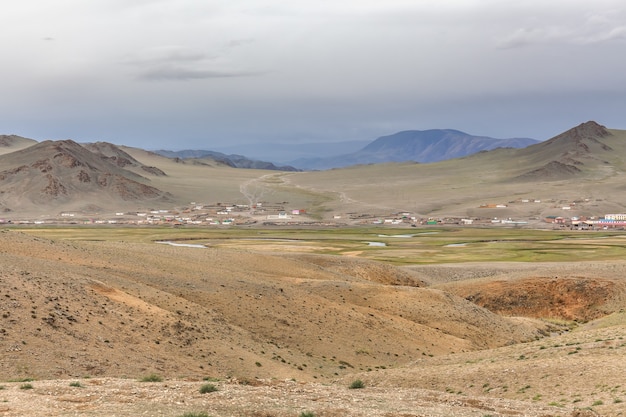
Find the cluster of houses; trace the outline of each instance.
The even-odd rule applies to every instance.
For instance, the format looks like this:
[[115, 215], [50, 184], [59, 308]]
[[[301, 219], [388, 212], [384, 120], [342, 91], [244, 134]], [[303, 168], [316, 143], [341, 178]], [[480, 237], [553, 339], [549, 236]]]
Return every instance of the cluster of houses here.
[[561, 227], [569, 227], [573, 229], [587, 230], [600, 229], [622, 229], [626, 228], [626, 214], [607, 214], [603, 217], [585, 217], [587, 216], [575, 217], [549, 216], [544, 219], [547, 223], [552, 223]]
[[282, 204], [265, 204], [259, 203], [252, 207], [244, 204], [226, 204], [222, 203], [210, 204], [200, 204], [193, 202], [187, 207], [176, 209], [153, 209], [142, 211], [119, 211], [114, 213], [88, 214], [71, 211], [62, 212], [55, 216], [47, 216], [34, 220], [21, 219], [17, 220], [5, 219], [0, 219], [0, 223], [39, 224], [97, 224], [168, 225], [226, 225], [255, 223], [260, 220], [290, 220], [306, 214], [306, 209], [294, 209], [287, 211]]
[[[89, 215], [77, 212], [63, 212], [58, 215], [34, 220], [4, 220], [0, 219], [0, 223], [12, 223], [51, 224], [55, 223], [76, 224], [122, 224], [145, 225], [204, 225], [208, 226], [257, 224], [278, 225], [339, 225], [348, 224], [359, 225], [406, 226], [430, 226], [437, 225], [516, 226], [527, 225], [531, 220], [534, 225], [543, 222], [557, 227], [587, 230], [599, 229], [626, 228], [626, 214], [607, 214], [603, 217], [567, 216], [552, 215], [541, 218], [515, 220], [511, 218], [492, 216], [498, 211], [489, 209], [505, 209], [516, 204], [533, 204], [543, 202], [538, 199], [522, 199], [503, 203], [488, 203], [480, 205], [482, 216], [466, 217], [420, 218], [409, 212], [398, 212], [385, 215], [352, 212], [333, 215], [332, 220], [316, 221], [309, 217], [305, 209], [287, 209], [286, 202], [270, 204], [266, 202], [253, 205], [221, 203], [207, 204], [192, 202], [186, 207], [175, 209], [151, 209], [143, 211], [122, 211], [99, 215]], [[562, 207], [564, 211], [581, 207], [575, 202], [552, 201], [545, 202], [556, 208]]]

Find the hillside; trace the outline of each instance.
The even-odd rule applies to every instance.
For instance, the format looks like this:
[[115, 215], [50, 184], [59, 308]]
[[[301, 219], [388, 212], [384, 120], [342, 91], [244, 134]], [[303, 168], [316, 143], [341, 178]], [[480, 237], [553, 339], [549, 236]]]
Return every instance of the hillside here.
[[34, 145], [37, 141], [19, 136], [15, 135], [0, 135], [0, 155], [22, 149], [26, 147]]
[[[530, 321], [522, 323], [493, 314], [463, 299], [433, 289], [423, 288], [405, 271], [369, 261], [331, 257], [273, 256], [240, 251], [173, 247], [168, 245], [113, 242], [53, 242], [6, 230], [0, 233], [0, 247], [4, 265], [12, 265], [3, 271], [0, 308], [4, 313], [2, 342], [5, 359], [0, 366], [0, 379], [31, 377], [39, 379], [87, 375], [117, 377], [155, 372], [167, 375], [262, 377], [324, 379], [369, 368], [403, 366], [421, 355], [436, 355], [494, 347], [536, 339], [545, 334], [546, 324]], [[66, 346], [80, 346], [80, 351], [68, 352]], [[389, 285], [397, 280], [411, 285]]]
[[122, 208], [137, 202], [167, 202], [169, 198], [166, 193], [148, 184], [148, 179], [125, 169], [78, 144], [70, 140], [64, 141], [45, 141], [11, 153], [0, 156], [0, 185], [2, 189], [0, 196], [0, 206], [4, 211], [41, 212], [45, 210], [80, 209], [87, 208], [92, 211], [115, 204]]

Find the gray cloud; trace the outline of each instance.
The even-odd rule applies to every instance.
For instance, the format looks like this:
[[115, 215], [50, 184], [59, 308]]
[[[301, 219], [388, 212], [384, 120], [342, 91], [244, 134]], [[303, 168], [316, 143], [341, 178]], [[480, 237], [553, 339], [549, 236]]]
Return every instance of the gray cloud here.
[[254, 39], [249, 38], [247, 39], [234, 39], [227, 42], [226, 47], [229, 48], [235, 48], [247, 45], [254, 43]]
[[[222, 78], [249, 77], [260, 75], [264, 72], [235, 69], [230, 68], [226, 58], [217, 55], [213, 55], [189, 48], [180, 46], [167, 46], [141, 51], [135, 56], [124, 61], [127, 64], [137, 68], [137, 78], [145, 80], [158, 80], [183, 81]], [[233, 47], [250, 42], [247, 40], [235, 42]]]
[[217, 56], [208, 54], [204, 52], [190, 48], [181, 46], [163, 46], [140, 51], [134, 55], [126, 58], [123, 62], [130, 65], [139, 66], [150, 66], [165, 63], [190, 62], [203, 62], [215, 60]]
[[541, 138], [593, 118], [610, 127], [622, 128], [626, 99], [626, 61], [622, 58], [626, 33], [626, 6], [622, 0], [535, 0], [513, 1], [491, 0], [350, 0], [318, 1], [248, 0], [203, 2], [196, 0], [62, 0], [64, 7], [48, 0], [9, 2], [2, 7], [3, 34], [0, 44], [3, 54], [0, 76], [9, 81], [0, 85], [1, 96], [13, 98], [0, 103], [4, 129], [26, 135], [35, 128], [45, 137], [95, 138], [165, 148], [173, 136], [210, 148], [212, 141], [298, 140], [332, 140], [365, 139], [403, 129], [452, 128], [494, 136], [527, 136]]
[[220, 71], [208, 69], [192, 68], [187, 68], [171, 64], [169, 65], [161, 65], [153, 67], [144, 71], [139, 74], [138, 78], [148, 80], [177, 80], [182, 81], [218, 78], [249, 77], [262, 75], [262, 72], [240, 71]]
[[563, 16], [558, 15], [562, 12], [556, 9], [539, 19], [526, 19], [532, 24], [518, 28], [508, 34], [501, 37], [496, 43], [497, 48], [510, 49], [524, 47], [537, 44], [564, 44], [583, 45], [617, 40], [626, 39], [626, 27], [623, 23], [626, 18], [626, 8], [621, 10], [615, 10], [603, 11], [599, 13], [589, 14], [587, 10], [580, 10], [576, 13], [565, 11]]

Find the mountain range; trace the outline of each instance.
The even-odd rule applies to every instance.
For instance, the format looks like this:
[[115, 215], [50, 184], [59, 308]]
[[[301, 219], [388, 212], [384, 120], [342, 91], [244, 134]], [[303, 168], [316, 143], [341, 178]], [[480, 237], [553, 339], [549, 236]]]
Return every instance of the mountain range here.
[[331, 157], [317, 158], [302, 158], [289, 162], [293, 165], [304, 170], [337, 168], [360, 164], [413, 161], [423, 163], [436, 162], [465, 156], [482, 151], [491, 150], [497, 148], [523, 148], [539, 142], [537, 140], [526, 138], [500, 139], [482, 136], [475, 136], [457, 130], [447, 129], [433, 129], [429, 130], [411, 130], [380, 137], [356, 152]]
[[206, 163], [207, 158], [209, 163], [218, 162], [234, 168], [257, 169], [289, 171], [297, 171], [299, 170], [291, 166], [285, 165], [278, 166], [271, 162], [262, 161], [254, 159], [250, 159], [242, 155], [232, 154], [228, 155], [220, 152], [204, 150], [188, 150], [178, 151], [158, 150], [154, 153], [170, 158], [175, 158], [187, 160], [199, 164]]
[[[401, 155], [428, 154], [447, 143], [445, 155], [451, 156], [478, 149], [477, 139], [454, 130], [435, 130], [419, 132], [404, 132], [379, 139], [365, 147], [363, 155], [377, 155], [382, 162], [357, 165], [339, 169], [303, 172], [268, 169], [239, 169], [219, 158], [187, 152], [188, 158], [169, 158], [149, 151], [101, 142], [82, 144], [69, 140], [39, 142], [13, 135], [0, 137], [0, 209], [7, 213], [43, 213], [73, 210], [88, 213], [158, 207], [179, 207], [195, 202], [228, 202], [236, 204], [251, 203], [250, 198], [272, 204], [306, 209], [311, 217], [321, 219], [340, 213], [410, 211], [425, 216], [476, 216], [478, 207], [495, 202], [506, 202], [530, 198], [543, 201], [542, 205], [510, 207], [498, 214], [509, 216], [538, 217], [558, 213], [566, 202], [576, 202], [578, 213], [620, 212], [626, 209], [617, 192], [626, 188], [619, 180], [626, 171], [626, 133], [588, 121], [546, 141], [532, 144], [523, 148], [504, 147], [431, 163], [386, 162]], [[484, 138], [481, 143], [493, 146], [504, 141]], [[509, 146], [524, 144], [518, 140], [510, 140]], [[454, 138], [461, 138], [457, 147]]]
[[[360, 164], [413, 161], [427, 163], [462, 157], [478, 152], [498, 148], [521, 148], [540, 142], [534, 139], [524, 138], [500, 139], [483, 136], [477, 136], [451, 129], [432, 129], [428, 130], [410, 130], [380, 137], [371, 142], [356, 141], [334, 144], [330, 143], [284, 144], [264, 144], [260, 146], [247, 145], [229, 148], [248, 153], [247, 157], [236, 154], [229, 155], [213, 151], [195, 150], [170, 151], [157, 149], [158, 154], [172, 158], [195, 159], [208, 157], [233, 167], [265, 169], [276, 169], [285, 171], [302, 170], [320, 170], [345, 167]], [[278, 166], [270, 162], [263, 162], [249, 157], [262, 158], [274, 161], [288, 161]], [[345, 152], [339, 153], [330, 153], [334, 150]], [[296, 159], [288, 159], [297, 155]]]

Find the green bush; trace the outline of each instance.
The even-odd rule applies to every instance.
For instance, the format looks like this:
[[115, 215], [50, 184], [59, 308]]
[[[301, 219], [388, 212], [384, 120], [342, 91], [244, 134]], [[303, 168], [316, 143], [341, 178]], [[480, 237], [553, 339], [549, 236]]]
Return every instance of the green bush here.
[[188, 412], [184, 414], [179, 417], [211, 417], [205, 412]]
[[69, 383], [69, 386], [74, 387], [83, 387], [81, 383], [77, 381], [76, 381]]
[[316, 417], [314, 413], [312, 412], [303, 412], [298, 416], [301, 417]]
[[141, 379], [141, 382], [162, 382], [163, 380], [164, 379], [160, 376], [155, 374], [151, 374], [147, 376], [146, 376]]
[[349, 385], [349, 389], [360, 389], [365, 387], [365, 384], [359, 379], [358, 379], [354, 381]]
[[218, 389], [215, 385], [211, 384], [204, 384], [199, 388], [200, 393], [204, 394], [218, 391]]
[[28, 389], [32, 389], [34, 388], [32, 384], [28, 383], [24, 384], [23, 383], [20, 387], [20, 389], [26, 390]]

